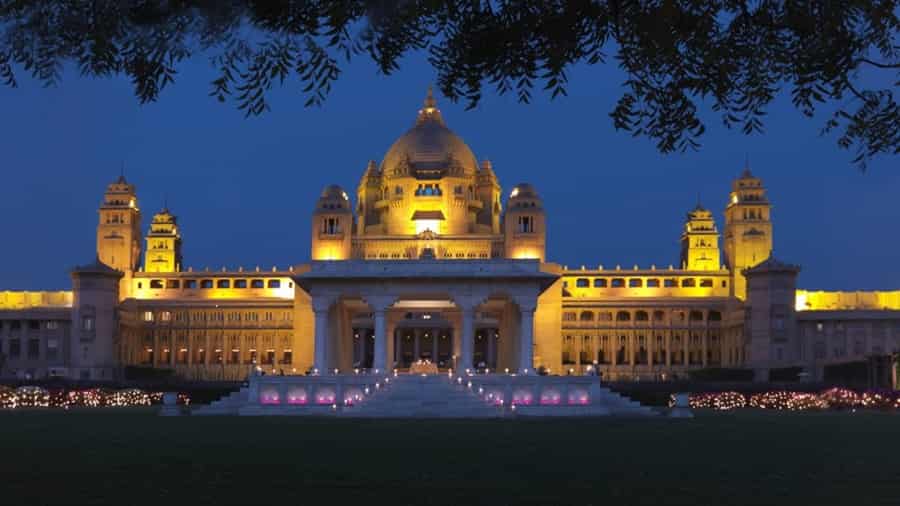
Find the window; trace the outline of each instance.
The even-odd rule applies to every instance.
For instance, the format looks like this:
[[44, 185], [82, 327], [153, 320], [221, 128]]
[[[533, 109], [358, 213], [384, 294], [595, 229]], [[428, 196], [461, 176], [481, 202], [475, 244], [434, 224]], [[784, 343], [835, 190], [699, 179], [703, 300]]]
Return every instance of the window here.
[[462, 196], [463, 194], [463, 186], [461, 185], [456, 185], [454, 188], [454, 194], [458, 196]]
[[577, 313], [569, 311], [571, 312], [564, 312], [562, 316], [563, 321], [576, 321], [576, 314]]
[[49, 339], [47, 342], [46, 357], [48, 360], [52, 360], [58, 358], [58, 341], [55, 339]]
[[403, 194], [403, 189], [402, 187], [398, 185], [399, 186], [395, 186], [395, 189], [394, 194], [397, 196], [402, 196]]
[[89, 331], [93, 331], [95, 326], [94, 317], [90, 316], [82, 316], [81, 326], [82, 330]]
[[151, 311], [144, 311], [142, 315], [142, 320], [146, 322], [152, 322], [154, 318], [153, 317], [153, 312]]
[[675, 287], [677, 287], [677, 283], [675, 279], [671, 278], [667, 278], [665, 279], [664, 280], [664, 287], [670, 288]]
[[620, 288], [625, 286], [625, 280], [622, 278], [615, 278], [611, 280], [611, 287], [616, 288]]
[[169, 311], [162, 311], [160, 314], [160, 320], [164, 322], [168, 322], [171, 321], [171, 312]]
[[268, 288], [280, 288], [280, 284], [281, 286], [280, 280], [274, 279], [272, 280], [268, 280]]
[[533, 217], [529, 216], [518, 216], [517, 232], [522, 233], [530, 233], [534, 232], [534, 222]]
[[626, 311], [619, 311], [616, 315], [616, 320], [619, 321], [630, 321], [630, 313]]
[[603, 311], [598, 313], [597, 316], [598, 321], [612, 321], [612, 313], [607, 311]]
[[291, 349], [287, 349], [283, 351], [283, 357], [281, 363], [287, 365], [293, 364], [292, 363], [292, 351]]
[[635, 288], [636, 287], [642, 287], [643, 283], [642, 284], [642, 279], [638, 278], [629, 278], [628, 283], [629, 287]]
[[27, 357], [30, 359], [35, 359], [39, 358], [40, 352], [40, 344], [39, 339], [33, 338], [28, 340], [27, 349]]
[[330, 217], [328, 218], [323, 218], [322, 229], [322, 233], [326, 235], [335, 235], [341, 232], [340, 222], [338, 218]]
[[169, 289], [176, 289], [180, 288], [180, 281], [178, 280], [168, 280], [166, 284], [166, 288]]
[[700, 280], [700, 287], [713, 287], [713, 280], [709, 278], [704, 278]]
[[251, 280], [251, 285], [250, 283], [251, 288], [258, 289], [264, 288], [265, 287], [264, 280], [258, 279], [253, 279], [255, 280]]
[[229, 362], [229, 363], [234, 364], [240, 363], [240, 350], [236, 348], [235, 348], [231, 350], [231, 352]]
[[150, 288], [153, 289], [162, 289], [164, 285], [162, 280], [151, 280], [150, 283]]
[[224, 279], [220, 280], [217, 280], [216, 287], [220, 289], [226, 289], [230, 288], [230, 280]]
[[576, 287], [580, 288], [584, 288], [589, 287], [589, 280], [586, 278], [578, 278], [576, 281]]
[[607, 280], [604, 278], [596, 278], [593, 280], [593, 284], [594, 288], [603, 288], [607, 287]]
[[649, 320], [649, 316], [647, 312], [642, 310], [640, 310], [635, 313], [635, 320], [638, 321], [647, 321]]
[[721, 312], [717, 311], [710, 311], [708, 315], [708, 320], [711, 321], [721, 321], [722, 317]]
[[214, 285], [213, 280], [205, 279], [206, 280], [201, 280], [200, 285], [202, 289], [212, 289]]
[[269, 365], [273, 365], [275, 360], [275, 351], [272, 349], [268, 349], [263, 356], [262, 361], [263, 364]]
[[683, 278], [681, 284], [682, 287], [695, 287], [696, 285], [696, 280], [693, 278]]
[[59, 322], [54, 320], [50, 320], [45, 322], [46, 329], [51, 330], [55, 330], [59, 328]]
[[239, 279], [234, 281], [234, 288], [243, 289], [247, 288], [247, 280], [245, 279]]
[[10, 358], [19, 358], [21, 354], [21, 343], [18, 338], [14, 338], [9, 340], [9, 347], [8, 351]]
[[656, 288], [660, 286], [660, 280], [658, 279], [648, 279], [645, 285], [649, 288]]
[[21, 327], [21, 322], [18, 320], [13, 320], [11, 321], [10, 322], [10, 330], [19, 330]]
[[29, 329], [35, 330], [39, 330], [40, 326], [40, 324], [39, 320], [30, 320], [28, 321], [29, 325]]
[[580, 321], [593, 321], [594, 317], [593, 318], [593, 313], [589, 311], [583, 311], [580, 315]]
[[184, 288], [187, 289], [196, 289], [197, 287], [197, 281], [195, 280], [185, 280], [184, 284]]
[[690, 312], [689, 316], [689, 320], [692, 321], [703, 321], [703, 313], [700, 311], [695, 310]]

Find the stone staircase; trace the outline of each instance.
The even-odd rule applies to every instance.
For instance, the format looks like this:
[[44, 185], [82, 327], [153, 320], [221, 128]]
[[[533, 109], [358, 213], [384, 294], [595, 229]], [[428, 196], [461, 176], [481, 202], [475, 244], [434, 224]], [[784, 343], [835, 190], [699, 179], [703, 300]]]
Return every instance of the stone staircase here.
[[239, 415], [239, 409], [247, 404], [249, 396], [249, 387], [243, 387], [238, 391], [234, 392], [215, 401], [207, 405], [194, 408], [191, 412], [192, 415], [206, 416], [209, 415]]
[[505, 416], [502, 407], [492, 405], [481, 399], [468, 388], [453, 383], [444, 375], [421, 376], [417, 375], [400, 375], [392, 379], [388, 388], [382, 390], [370, 397], [363, 403], [343, 411], [341, 415], [350, 417], [385, 418], [494, 418]]

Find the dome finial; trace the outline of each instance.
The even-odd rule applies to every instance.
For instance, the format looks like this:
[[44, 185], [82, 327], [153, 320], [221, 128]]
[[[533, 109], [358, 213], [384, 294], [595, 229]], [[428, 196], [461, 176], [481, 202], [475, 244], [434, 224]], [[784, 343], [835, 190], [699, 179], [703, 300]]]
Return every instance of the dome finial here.
[[427, 108], [436, 108], [436, 101], [433, 95], [433, 89], [432, 84], [428, 84], [427, 93], [426, 97], [424, 101], [424, 106]]
[[431, 84], [429, 84], [426, 97], [424, 101], [424, 107], [419, 110], [416, 124], [419, 124], [431, 120], [443, 125], [443, 120], [440, 111], [436, 105], [436, 101], [433, 95], [433, 89]]
[[742, 175], [743, 178], [749, 178], [753, 177], [752, 174], [750, 167], [749, 157], [749, 153], [745, 153], [745, 164], [744, 169]]

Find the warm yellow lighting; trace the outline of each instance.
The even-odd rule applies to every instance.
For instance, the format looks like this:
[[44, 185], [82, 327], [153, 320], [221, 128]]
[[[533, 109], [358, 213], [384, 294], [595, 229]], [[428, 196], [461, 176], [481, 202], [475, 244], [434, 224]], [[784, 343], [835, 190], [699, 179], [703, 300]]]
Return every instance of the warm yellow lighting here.
[[513, 189], [510, 195], [510, 198], [514, 198], [519, 194], [519, 190], [517, 186], [516, 188]]
[[435, 233], [439, 233], [439, 224], [440, 220], [428, 219], [419, 219], [415, 220], [416, 234], [421, 234], [427, 230]]
[[733, 194], [731, 199], [733, 204], [739, 203], [738, 202], [738, 198], [737, 194]]
[[833, 310], [900, 310], [900, 290], [890, 291], [856, 291], [852, 292], [830, 291], [811, 291], [797, 289], [795, 297], [795, 310], [800, 311]]

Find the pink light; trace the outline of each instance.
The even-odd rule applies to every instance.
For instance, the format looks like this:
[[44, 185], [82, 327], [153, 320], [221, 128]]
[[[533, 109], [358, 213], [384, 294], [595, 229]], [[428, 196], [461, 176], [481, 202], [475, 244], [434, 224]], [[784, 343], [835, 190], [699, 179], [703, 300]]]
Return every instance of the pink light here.
[[265, 405], [275, 405], [280, 404], [280, 397], [277, 391], [267, 391], [262, 393], [261, 399], [261, 403]]
[[287, 400], [288, 404], [293, 405], [303, 405], [307, 404], [308, 400], [307, 394], [305, 390], [301, 389], [294, 389], [289, 391]]
[[513, 394], [512, 404], [513, 406], [518, 405], [531, 405], [533, 402], [533, 397], [530, 391], [518, 391]]
[[578, 389], [580, 390], [570, 391], [568, 398], [568, 404], [573, 405], [587, 405], [589, 402], [589, 397], [586, 391]]
[[541, 393], [540, 404], [543, 405], [556, 405], [560, 404], [561, 397], [559, 392], [554, 390], [546, 390]]

